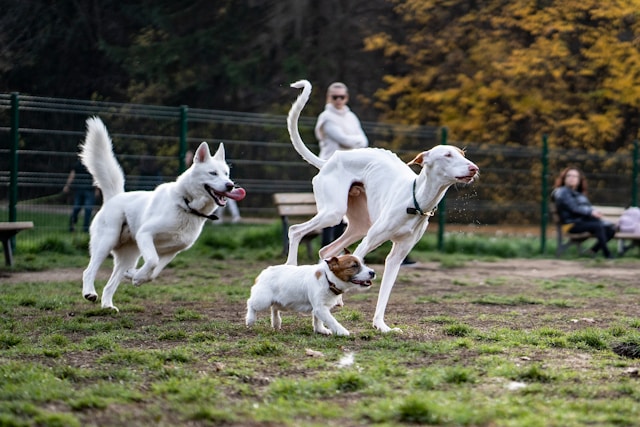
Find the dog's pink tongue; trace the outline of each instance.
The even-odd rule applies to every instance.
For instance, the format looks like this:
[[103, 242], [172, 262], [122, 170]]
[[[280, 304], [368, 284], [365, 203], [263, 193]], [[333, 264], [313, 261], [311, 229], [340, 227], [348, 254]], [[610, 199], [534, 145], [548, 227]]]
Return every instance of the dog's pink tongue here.
[[234, 200], [238, 201], [242, 200], [246, 196], [246, 192], [243, 188], [239, 187], [235, 187], [232, 191], [225, 193], [225, 196]]

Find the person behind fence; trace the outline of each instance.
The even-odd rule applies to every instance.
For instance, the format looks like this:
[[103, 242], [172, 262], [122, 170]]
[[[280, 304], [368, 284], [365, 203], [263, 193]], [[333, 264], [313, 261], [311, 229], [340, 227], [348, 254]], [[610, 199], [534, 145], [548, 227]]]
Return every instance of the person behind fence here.
[[99, 190], [93, 185], [93, 179], [89, 172], [79, 159], [78, 159], [71, 170], [67, 178], [63, 191], [66, 194], [71, 194], [73, 198], [73, 206], [69, 226], [69, 230], [73, 232], [77, 223], [80, 212], [84, 207], [83, 231], [87, 232], [91, 221], [92, 213], [96, 200], [96, 194]]
[[[368, 146], [368, 139], [357, 116], [353, 113], [347, 105], [349, 98], [347, 85], [340, 82], [334, 82], [327, 88], [325, 109], [318, 117], [315, 129], [315, 135], [319, 142], [319, 158], [326, 160], [338, 150], [348, 150], [356, 148], [363, 148]], [[332, 242], [344, 232], [345, 224], [342, 222], [334, 226], [323, 229], [321, 243], [323, 247]]]
[[556, 206], [561, 223], [566, 225], [566, 231], [570, 233], [577, 233], [588, 232], [594, 235], [597, 241], [589, 251], [594, 255], [601, 250], [605, 258], [613, 258], [607, 246], [608, 241], [612, 239], [616, 231], [615, 225], [602, 219], [602, 213], [595, 209], [587, 197], [587, 181], [582, 171], [574, 167], [568, 167], [563, 170], [556, 179], [552, 195], [552, 199]]
[[144, 155], [140, 157], [139, 164], [139, 179], [138, 190], [152, 191], [159, 185], [163, 183], [163, 179], [160, 166], [154, 156], [146, 152]]

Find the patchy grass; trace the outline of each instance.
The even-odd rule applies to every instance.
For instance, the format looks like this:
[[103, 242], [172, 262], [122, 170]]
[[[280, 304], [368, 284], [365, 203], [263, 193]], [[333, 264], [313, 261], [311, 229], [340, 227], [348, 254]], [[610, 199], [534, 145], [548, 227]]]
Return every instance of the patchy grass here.
[[[352, 334], [345, 338], [313, 334], [310, 316], [285, 312], [282, 331], [271, 330], [268, 313], [262, 313], [253, 329], [244, 327], [245, 303], [254, 278], [265, 266], [282, 262], [277, 243], [279, 236], [255, 231], [231, 236], [221, 251], [221, 237], [209, 236], [193, 250], [179, 255], [155, 282], [136, 287], [123, 283], [114, 298], [121, 312], [103, 310], [81, 297], [81, 268], [73, 279], [57, 277], [60, 257], [42, 254], [38, 265], [49, 272], [35, 279], [23, 268], [24, 281], [0, 285], [0, 426], [59, 426], [112, 425], [152, 426], [271, 425], [295, 426], [360, 425], [527, 426], [637, 425], [640, 414], [640, 317], [637, 310], [640, 301], [632, 259], [605, 265], [591, 261], [515, 260], [509, 263], [495, 258], [458, 257], [418, 250], [411, 255], [422, 262], [415, 268], [402, 268], [387, 309], [387, 322], [402, 329], [403, 333], [381, 334], [371, 327], [380, 278], [370, 291], [344, 295], [345, 307], [333, 310], [336, 317]], [[481, 251], [483, 244], [458, 242], [459, 246]], [[75, 267], [75, 258], [69, 257], [69, 267]], [[273, 250], [265, 242], [276, 239]], [[246, 250], [247, 242], [260, 250]]]

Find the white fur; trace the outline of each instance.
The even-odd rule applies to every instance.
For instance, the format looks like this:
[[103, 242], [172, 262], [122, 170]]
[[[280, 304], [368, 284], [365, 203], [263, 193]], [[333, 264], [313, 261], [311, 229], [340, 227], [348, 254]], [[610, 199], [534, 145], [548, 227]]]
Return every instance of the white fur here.
[[[325, 258], [338, 254], [342, 249], [362, 239], [353, 254], [361, 258], [387, 241], [392, 241], [393, 245], [387, 257], [372, 326], [383, 332], [391, 331], [384, 321], [385, 309], [402, 261], [425, 232], [428, 225], [429, 215], [415, 215], [407, 213], [407, 208], [414, 208], [413, 186], [415, 181], [415, 198], [421, 210], [426, 213], [433, 212], [449, 187], [456, 183], [471, 183], [477, 177], [479, 169], [476, 165], [465, 158], [461, 150], [453, 146], [441, 145], [421, 153], [407, 165], [389, 150], [366, 148], [337, 152], [327, 160], [320, 159], [305, 146], [299, 134], [297, 122], [311, 91], [311, 84], [303, 79], [290, 86], [303, 89], [290, 110], [287, 121], [291, 140], [296, 151], [309, 163], [320, 170], [312, 182], [318, 211], [317, 215], [305, 223], [293, 225], [289, 228], [289, 248], [287, 264], [296, 265], [300, 239], [310, 231], [335, 225], [346, 215], [349, 222], [343, 236], [320, 250], [320, 257]], [[417, 175], [408, 165], [413, 164], [423, 166]], [[355, 182], [363, 185], [351, 188]]]
[[[109, 254], [113, 254], [114, 264], [113, 271], [103, 291], [101, 302], [102, 307], [118, 310], [113, 304], [113, 296], [123, 278], [131, 279], [133, 284], [137, 285], [155, 279], [165, 266], [180, 252], [191, 247], [201, 232], [206, 219], [194, 212], [207, 216], [226, 203], [226, 196], [239, 200], [244, 197], [244, 189], [234, 189], [234, 184], [229, 177], [229, 168], [225, 161], [224, 148], [222, 142], [215, 155], [211, 157], [207, 142], [202, 142], [196, 151], [193, 165], [174, 182], [162, 184], [152, 191], [140, 191], [124, 192], [124, 175], [113, 153], [112, 143], [105, 126], [98, 117], [87, 119], [87, 132], [85, 141], [81, 146], [80, 157], [104, 195], [104, 204], [93, 220], [90, 229], [90, 262], [83, 274], [83, 296], [90, 301], [96, 301], [98, 296], [94, 286], [95, 277], [100, 266]], [[141, 255], [145, 262], [140, 268], [136, 268]]]
[[368, 283], [367, 285], [357, 284], [350, 281], [341, 280], [336, 274], [341, 274], [335, 266], [333, 272], [330, 265], [337, 265], [338, 260], [321, 261], [316, 265], [293, 266], [287, 265], [271, 266], [261, 272], [252, 288], [250, 297], [247, 302], [246, 326], [252, 326], [255, 322], [257, 313], [271, 308], [271, 326], [276, 329], [281, 329], [281, 320], [280, 311], [293, 311], [307, 313], [312, 313], [314, 331], [321, 334], [349, 335], [349, 331], [342, 326], [331, 314], [330, 309], [337, 305], [342, 305], [341, 294], [337, 295], [329, 289], [329, 281], [335, 284], [336, 288], [346, 292], [355, 288], [369, 287], [375, 275], [374, 271], [362, 263], [360, 259], [351, 255], [344, 255], [338, 258], [342, 265], [351, 258], [359, 264], [359, 270], [351, 279]]

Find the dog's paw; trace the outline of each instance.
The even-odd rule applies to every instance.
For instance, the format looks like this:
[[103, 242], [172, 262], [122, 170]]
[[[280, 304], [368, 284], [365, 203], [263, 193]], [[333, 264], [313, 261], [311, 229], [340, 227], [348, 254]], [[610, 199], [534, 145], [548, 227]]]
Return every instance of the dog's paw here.
[[91, 294], [85, 294], [84, 297], [87, 300], [92, 302], [96, 302], [98, 298], [98, 295], [93, 293], [89, 293]]
[[109, 305], [102, 305], [102, 308], [105, 309], [110, 309], [117, 313], [119, 313], [119, 309], [115, 306], [111, 304]]
[[343, 328], [335, 331], [336, 335], [339, 336], [349, 336], [350, 334], [350, 332], [344, 328]]
[[394, 332], [395, 333], [402, 333], [402, 330], [399, 328], [391, 328], [384, 323], [385, 322], [381, 322], [379, 323], [374, 323], [373, 326], [381, 332], [384, 333]]
[[144, 283], [149, 282], [152, 280], [149, 276], [148, 276], [137, 275], [132, 278], [132, 283], [134, 286], [138, 286]]
[[324, 328], [316, 328], [315, 332], [320, 334], [327, 335], [332, 335], [332, 331], [328, 329], [323, 327]]

